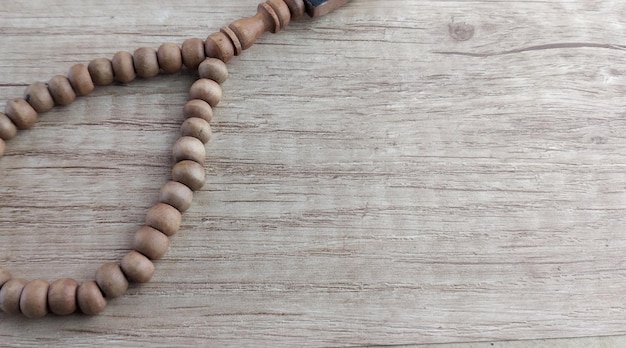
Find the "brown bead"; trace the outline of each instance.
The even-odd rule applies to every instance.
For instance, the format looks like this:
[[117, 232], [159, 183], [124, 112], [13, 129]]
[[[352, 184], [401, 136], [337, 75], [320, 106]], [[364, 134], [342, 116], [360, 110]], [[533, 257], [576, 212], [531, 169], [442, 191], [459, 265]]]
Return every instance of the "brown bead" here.
[[305, 6], [303, 0], [284, 0], [284, 1], [287, 5], [289, 8], [291, 14], [291, 18], [294, 19], [298, 19], [302, 17], [304, 15], [305, 11]]
[[198, 70], [200, 78], [203, 78], [213, 80], [220, 84], [226, 81], [228, 77], [228, 70], [224, 62], [216, 58], [207, 58], [199, 65]]
[[167, 204], [172, 206], [182, 213], [188, 210], [191, 206], [193, 198], [193, 192], [185, 185], [175, 181], [170, 181], [163, 185], [160, 191], [159, 198], [159, 202]]
[[157, 53], [153, 48], [143, 47], [135, 50], [133, 57], [134, 66], [137, 76], [141, 78], [149, 78], [157, 76], [159, 73], [159, 65], [157, 55]]
[[149, 226], [142, 226], [135, 233], [133, 244], [133, 249], [141, 253], [147, 257], [153, 260], [159, 259], [166, 253], [169, 246], [169, 240], [167, 236], [161, 232]]
[[107, 58], [98, 58], [91, 61], [88, 66], [88, 70], [93, 81], [95, 85], [104, 86], [112, 84], [114, 81], [114, 75], [113, 66], [111, 60]]
[[12, 277], [10, 272], [4, 268], [0, 267], [0, 290], [4, 284], [9, 281]]
[[183, 184], [187, 186], [194, 191], [200, 190], [204, 185], [206, 178], [204, 167], [200, 164], [194, 161], [186, 160], [179, 162], [173, 167], [172, 172], [172, 179]]
[[83, 96], [89, 94], [94, 91], [95, 87], [92, 79], [88, 69], [84, 64], [74, 64], [69, 70], [68, 75], [68, 79], [72, 87], [78, 96]]
[[4, 156], [5, 150], [6, 150], [6, 146], [5, 141], [0, 138], [0, 157]]
[[29, 282], [23, 279], [10, 279], [4, 284], [0, 290], [0, 310], [8, 314], [16, 315], [21, 313], [20, 306], [20, 298], [25, 285]]
[[77, 290], [79, 285], [77, 281], [73, 279], [67, 278], [57, 280], [50, 284], [48, 291], [48, 305], [51, 312], [57, 315], [68, 315], [74, 313], [77, 308]]
[[20, 311], [28, 318], [35, 319], [44, 317], [48, 312], [48, 308], [47, 295], [49, 287], [48, 282], [40, 279], [30, 281], [26, 284], [20, 296]]
[[162, 203], [158, 203], [150, 208], [146, 214], [145, 222], [147, 226], [149, 226], [163, 233], [168, 236], [171, 236], [177, 233], [182, 222], [182, 215], [177, 209], [167, 204]]
[[208, 122], [201, 118], [196, 117], [192, 117], [185, 120], [181, 127], [181, 135], [194, 137], [200, 140], [204, 144], [208, 143], [212, 135], [212, 131], [210, 126]]
[[137, 251], [131, 251], [122, 258], [121, 263], [121, 267], [128, 280], [138, 283], [145, 283], [149, 281], [152, 277], [155, 271], [155, 267], [151, 260]]
[[204, 164], [206, 156], [206, 150], [204, 145], [201, 141], [196, 138], [192, 137], [180, 137], [176, 142], [173, 147], [172, 153], [175, 161], [178, 162], [184, 160], [191, 160], [199, 163]]
[[208, 122], [210, 122], [213, 116], [213, 112], [212, 108], [206, 101], [198, 99], [192, 99], [185, 104], [183, 108], [183, 114], [185, 118], [190, 118], [194, 117], [203, 119]]
[[160, 68], [164, 73], [168, 74], [175, 73], [181, 70], [182, 66], [182, 53], [180, 48], [177, 44], [171, 43], [163, 43], [159, 48], [157, 52], [158, 63]]
[[235, 53], [235, 47], [233, 43], [227, 35], [222, 32], [216, 32], [209, 35], [206, 40], [205, 45], [205, 53], [207, 57], [216, 58], [221, 60], [225, 63], [229, 61], [234, 57]]
[[189, 91], [189, 99], [200, 99], [206, 101], [212, 108], [218, 105], [222, 97], [222, 90], [220, 85], [216, 82], [212, 80], [208, 79], [199, 79], [192, 85]]
[[132, 82], [136, 77], [135, 69], [134, 67], [133, 56], [128, 52], [121, 51], [115, 54], [112, 59], [112, 64], [114, 73], [114, 77], [117, 82], [124, 84]]
[[4, 140], [9, 140], [15, 137], [17, 133], [17, 128], [15, 124], [13, 122], [6, 114], [2, 113], [0, 113], [0, 138]]
[[107, 298], [115, 298], [120, 296], [125, 293], [128, 288], [129, 284], [120, 267], [117, 263], [104, 263], [96, 272], [96, 282]]
[[41, 113], [49, 111], [53, 108], [55, 103], [46, 84], [42, 82], [36, 82], [27, 87], [24, 93], [24, 98], [33, 108], [36, 112]]
[[71, 85], [70, 81], [66, 77], [61, 75], [57, 75], [52, 78], [48, 83], [48, 88], [54, 100], [57, 105], [65, 106], [70, 104], [76, 100], [76, 94]]
[[182, 55], [182, 59], [185, 66], [189, 69], [193, 70], [197, 69], [200, 63], [206, 58], [205, 54], [204, 45], [204, 40], [197, 38], [192, 38], [184, 41], [181, 49]]
[[37, 119], [37, 113], [27, 101], [21, 98], [16, 98], [8, 101], [5, 107], [5, 113], [11, 120], [15, 124], [18, 129], [29, 129], [36, 123]]
[[77, 292], [77, 302], [78, 306], [83, 313], [87, 315], [95, 315], [99, 313], [105, 309], [107, 303], [101, 291], [96, 282], [92, 281], [88, 281], [83, 283], [78, 287]]

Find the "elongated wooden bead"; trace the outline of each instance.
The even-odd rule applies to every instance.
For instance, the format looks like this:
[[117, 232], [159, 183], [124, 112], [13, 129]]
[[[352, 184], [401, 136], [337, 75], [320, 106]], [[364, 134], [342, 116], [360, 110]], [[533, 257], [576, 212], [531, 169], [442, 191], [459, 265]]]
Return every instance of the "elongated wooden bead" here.
[[133, 249], [153, 260], [160, 259], [166, 252], [169, 246], [169, 238], [161, 232], [149, 226], [142, 226], [135, 233], [133, 244]]
[[182, 53], [180, 48], [177, 44], [171, 43], [163, 43], [159, 48], [157, 52], [158, 63], [160, 68], [164, 73], [168, 74], [175, 73], [181, 70], [183, 64], [182, 57]]
[[37, 119], [37, 113], [29, 103], [25, 100], [21, 98], [15, 98], [8, 101], [5, 106], [5, 113], [11, 120], [15, 124], [18, 129], [29, 129], [36, 123]]
[[72, 87], [78, 96], [83, 96], [89, 94], [94, 91], [95, 87], [92, 79], [88, 69], [84, 64], [74, 64], [69, 70], [68, 75], [68, 79]]
[[155, 271], [155, 267], [153, 263], [147, 257], [136, 251], [131, 251], [122, 258], [121, 263], [121, 267], [128, 280], [132, 282], [141, 283], [145, 283], [149, 281], [152, 277]]
[[20, 298], [23, 290], [25, 286], [28, 282], [23, 279], [10, 279], [4, 284], [0, 290], [0, 309], [4, 312], [8, 314], [16, 315], [21, 313], [20, 306]]
[[41, 113], [47, 112], [53, 108], [55, 103], [53, 98], [48, 88], [47, 84], [40, 82], [36, 82], [27, 87], [24, 93], [24, 98], [33, 108], [36, 112]]
[[183, 108], [183, 114], [185, 118], [190, 118], [195, 117], [203, 119], [208, 122], [210, 122], [213, 116], [213, 112], [212, 108], [206, 101], [199, 99], [192, 99], [185, 104]]
[[222, 32], [215, 32], [208, 36], [205, 42], [205, 55], [208, 57], [216, 58], [221, 60], [226, 63], [234, 57], [235, 53], [235, 47], [233, 43], [229, 37]]
[[143, 47], [136, 50], [133, 55], [133, 59], [135, 71], [138, 77], [143, 78], [149, 78], [157, 76], [159, 73], [159, 65], [157, 55], [157, 53], [153, 48]]
[[146, 225], [160, 231], [166, 235], [171, 236], [177, 233], [182, 222], [182, 215], [177, 209], [167, 204], [162, 203], [158, 203], [150, 208], [146, 214], [145, 221]]
[[117, 82], [124, 84], [132, 82], [136, 77], [135, 69], [134, 67], [133, 56], [128, 52], [122, 51], [115, 54], [112, 59], [112, 65], [114, 73], [114, 77]]
[[173, 167], [172, 172], [172, 179], [183, 184], [187, 186], [194, 191], [200, 190], [204, 185], [206, 178], [206, 174], [203, 166], [195, 161], [184, 160], [184, 161], [179, 162]]
[[197, 69], [200, 63], [206, 58], [205, 54], [204, 45], [204, 40], [197, 38], [192, 38], [184, 41], [181, 48], [183, 63], [187, 68], [193, 70]]
[[107, 298], [115, 298], [120, 296], [126, 292], [129, 286], [128, 281], [124, 275], [119, 265], [115, 263], [104, 263], [96, 272], [96, 282]]
[[48, 292], [48, 305], [51, 312], [57, 315], [61, 315], [62, 316], [74, 313], [77, 309], [77, 290], [79, 285], [77, 281], [69, 278], [57, 280], [51, 283]]
[[6, 269], [2, 267], [0, 267], [0, 288], [1, 290], [2, 286], [12, 278], [11, 273]]
[[198, 71], [200, 78], [209, 79], [215, 81], [220, 84], [224, 83], [228, 78], [228, 71], [225, 63], [217, 58], [207, 58], [198, 66]]
[[200, 99], [206, 101], [212, 108], [218, 105], [222, 97], [222, 89], [220, 85], [216, 82], [212, 80], [208, 79], [199, 79], [192, 85], [189, 91], [189, 99]]
[[165, 184], [162, 187], [159, 194], [159, 202], [167, 204], [172, 206], [182, 213], [188, 210], [191, 206], [193, 198], [193, 192], [185, 185], [175, 181], [170, 181]]
[[107, 303], [105, 299], [101, 290], [95, 281], [88, 281], [83, 283], [78, 287], [77, 292], [77, 302], [78, 306], [83, 313], [87, 315], [95, 315], [99, 313], [105, 309]]
[[48, 282], [40, 279], [30, 281], [26, 284], [20, 296], [20, 311], [28, 318], [35, 319], [44, 317], [48, 312], [48, 308], [47, 295], [49, 286]]
[[57, 75], [50, 79], [48, 83], [48, 88], [54, 100], [57, 105], [65, 106], [70, 104], [76, 100], [76, 94], [72, 87], [70, 82], [67, 77], [61, 75]]
[[13, 122], [6, 114], [2, 113], [0, 113], [0, 138], [6, 141], [11, 139], [15, 137], [17, 133], [17, 128], [15, 124]]
[[195, 117], [191, 117], [184, 121], [181, 127], [181, 135], [194, 137], [200, 140], [204, 144], [208, 143], [212, 135], [212, 131], [209, 123], [201, 118]]
[[174, 160], [177, 162], [184, 160], [189, 160], [204, 164], [206, 156], [206, 150], [204, 145], [201, 141], [196, 138], [192, 137], [180, 137], [176, 142], [173, 147], [172, 151]]
[[111, 60], [107, 58], [98, 58], [91, 61], [88, 66], [88, 70], [91, 77], [95, 85], [102, 86], [111, 85], [114, 81], [114, 75], [113, 66]]

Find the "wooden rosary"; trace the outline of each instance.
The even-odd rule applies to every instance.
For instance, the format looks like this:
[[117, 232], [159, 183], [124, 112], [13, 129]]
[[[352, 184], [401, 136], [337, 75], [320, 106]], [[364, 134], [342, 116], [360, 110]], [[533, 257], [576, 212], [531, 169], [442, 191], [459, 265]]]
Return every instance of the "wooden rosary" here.
[[129, 282], [140, 283], [148, 282], [156, 269], [152, 261], [161, 258], [169, 247], [169, 238], [180, 229], [182, 215], [191, 205], [194, 191], [201, 189], [205, 182], [204, 160], [206, 156], [205, 144], [210, 140], [212, 111], [222, 97], [221, 83], [227, 79], [228, 73], [225, 63], [253, 45], [260, 35], [267, 31], [275, 33], [287, 26], [291, 20], [301, 18], [306, 11], [311, 17], [322, 16], [347, 3], [350, 0], [268, 0], [259, 5], [256, 15], [236, 21], [207, 37], [204, 41], [197, 38], [185, 40], [180, 47], [173, 43], [164, 43], [158, 49], [140, 48], [133, 52], [118, 52], [112, 59], [102, 58], [94, 59], [88, 65], [76, 64], [70, 68], [67, 76], [56, 75], [46, 83], [37, 82], [27, 87], [23, 98], [10, 99], [6, 104], [4, 113], [0, 113], [0, 157], [4, 154], [5, 142], [16, 136], [18, 130], [31, 128], [36, 122], [39, 114], [49, 111], [56, 105], [70, 105], [77, 97], [89, 94], [98, 86], [129, 83], [138, 78], [150, 78], [162, 73], [168, 74], [178, 72], [184, 67], [191, 70], [197, 70], [200, 78], [189, 89], [189, 100], [183, 107], [184, 122], [181, 127], [181, 136], [174, 145], [172, 151], [175, 162], [171, 172], [171, 180], [163, 185], [159, 194], [159, 202], [147, 211], [144, 225], [136, 231], [132, 248], [118, 263], [105, 263], [96, 271], [95, 280], [79, 283], [72, 278], [60, 279], [50, 283], [40, 279], [29, 281], [13, 277], [9, 271], [0, 266], [0, 309], [9, 314], [22, 314], [29, 318], [42, 318], [49, 312], [58, 315], [69, 315], [79, 311], [88, 315], [98, 314], [105, 308], [108, 300], [121, 296], [128, 288]]

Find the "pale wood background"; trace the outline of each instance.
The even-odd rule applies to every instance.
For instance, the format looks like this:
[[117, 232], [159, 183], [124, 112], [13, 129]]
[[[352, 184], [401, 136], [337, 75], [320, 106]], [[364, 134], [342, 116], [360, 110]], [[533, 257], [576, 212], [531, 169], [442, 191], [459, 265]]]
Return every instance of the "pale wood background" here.
[[[102, 316], [28, 320], [0, 315], [0, 345], [214, 346], [219, 347], [356, 346], [626, 334], [626, 262], [626, 104], [626, 5], [619, 1], [477, 1], [353, 0], [348, 6], [322, 19], [296, 22], [280, 35], [264, 36], [258, 44], [230, 64], [231, 78], [224, 85], [225, 96], [213, 123], [215, 135], [209, 146], [209, 182], [185, 217], [182, 231], [176, 236], [150, 284], [132, 287], [125, 297], [112, 301]], [[43, 116], [37, 126], [9, 142], [6, 156], [0, 160], [0, 261], [20, 277], [91, 279], [101, 262], [116, 260], [128, 250], [132, 235], [170, 173], [170, 149], [177, 136], [187, 89], [195, 78], [191, 72], [98, 89], [93, 95]], [[0, 8], [0, 100], [19, 96], [28, 84], [66, 71], [72, 64], [124, 50], [205, 36], [233, 20], [253, 14], [258, 0], [220, 1], [2, 1]]]

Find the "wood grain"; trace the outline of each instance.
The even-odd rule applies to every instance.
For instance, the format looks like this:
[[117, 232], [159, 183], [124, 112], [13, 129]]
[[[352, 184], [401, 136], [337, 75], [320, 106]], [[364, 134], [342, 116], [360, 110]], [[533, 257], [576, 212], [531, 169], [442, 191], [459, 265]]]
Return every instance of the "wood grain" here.
[[[224, 99], [213, 120], [214, 136], [208, 147], [209, 182], [197, 196], [166, 256], [158, 262], [153, 282], [131, 288], [126, 296], [112, 301], [102, 316], [27, 320], [0, 314], [1, 345], [205, 346], [226, 347], [357, 346], [626, 334], [625, 304], [626, 266], [624, 261], [626, 216], [625, 5], [617, 1], [471, 1], [355, 0], [329, 16], [294, 23], [283, 33], [261, 37], [256, 45], [229, 64], [231, 77], [224, 85]], [[182, 120], [181, 109], [195, 74], [187, 72], [103, 88], [69, 106], [47, 113], [33, 129], [8, 142], [7, 155], [0, 160], [0, 261], [18, 277], [53, 279], [67, 276], [89, 280], [101, 262], [117, 260], [129, 249], [133, 234], [170, 174], [170, 152]], [[0, 100], [20, 96], [27, 85], [66, 71], [72, 64], [140, 47], [204, 36], [233, 20], [254, 14], [257, 1], [199, 3], [187, 0], [175, 2], [49, 0], [3, 3], [0, 9]]]

